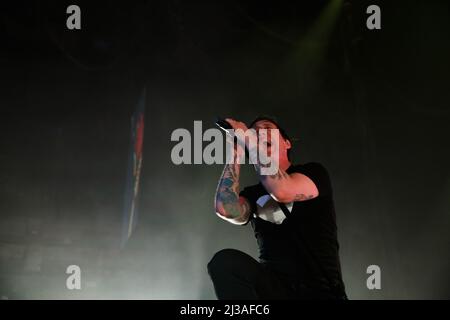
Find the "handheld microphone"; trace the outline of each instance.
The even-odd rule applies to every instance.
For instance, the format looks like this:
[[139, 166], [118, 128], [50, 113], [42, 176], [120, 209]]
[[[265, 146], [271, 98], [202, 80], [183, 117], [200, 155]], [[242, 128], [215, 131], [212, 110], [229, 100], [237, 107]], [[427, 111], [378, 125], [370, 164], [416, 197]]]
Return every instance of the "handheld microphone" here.
[[[230, 130], [232, 130], [234, 128], [230, 125], [231, 124], [224, 119], [219, 117], [218, 117], [215, 123], [216, 126], [227, 134], [230, 135]], [[249, 153], [247, 147], [244, 148], [246, 158], [249, 158]], [[238, 142], [236, 135], [235, 137], [234, 135], [234, 143], [237, 144]]]
[[224, 131], [228, 134], [229, 134], [229, 130], [233, 129], [232, 128], [232, 127], [225, 119], [218, 117], [215, 123], [217, 127]]

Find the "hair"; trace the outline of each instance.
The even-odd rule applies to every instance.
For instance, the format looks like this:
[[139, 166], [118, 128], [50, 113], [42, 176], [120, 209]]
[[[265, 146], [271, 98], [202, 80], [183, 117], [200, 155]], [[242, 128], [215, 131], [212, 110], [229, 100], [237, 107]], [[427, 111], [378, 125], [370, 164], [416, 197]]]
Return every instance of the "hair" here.
[[[249, 124], [248, 128], [251, 128], [256, 122], [261, 121], [268, 121], [272, 123], [276, 126], [279, 131], [281, 135], [284, 139], [289, 141], [292, 145], [292, 140], [287, 134], [285, 131], [278, 123], [274, 118], [267, 116], [258, 116]], [[288, 160], [291, 160], [291, 149], [289, 149], [288, 148], [287, 153]]]

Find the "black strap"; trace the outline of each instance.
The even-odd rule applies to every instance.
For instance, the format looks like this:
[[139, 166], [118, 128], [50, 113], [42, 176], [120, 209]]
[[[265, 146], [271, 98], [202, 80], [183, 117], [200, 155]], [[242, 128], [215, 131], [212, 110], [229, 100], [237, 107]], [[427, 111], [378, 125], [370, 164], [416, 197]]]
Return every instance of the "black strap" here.
[[[296, 232], [291, 232], [292, 237], [297, 244], [298, 244], [300, 248], [304, 248], [305, 252], [309, 255], [311, 261], [316, 265], [322, 276], [327, 281], [330, 288], [335, 295], [339, 298], [343, 299], [347, 299], [347, 297], [344, 289], [342, 283], [338, 283], [332, 280], [328, 275], [325, 269], [318, 259], [317, 257], [304, 240], [300, 232], [300, 230], [296, 230]], [[287, 218], [291, 217], [292, 213], [288, 209], [284, 203], [279, 203], [278, 201], [279, 206]]]

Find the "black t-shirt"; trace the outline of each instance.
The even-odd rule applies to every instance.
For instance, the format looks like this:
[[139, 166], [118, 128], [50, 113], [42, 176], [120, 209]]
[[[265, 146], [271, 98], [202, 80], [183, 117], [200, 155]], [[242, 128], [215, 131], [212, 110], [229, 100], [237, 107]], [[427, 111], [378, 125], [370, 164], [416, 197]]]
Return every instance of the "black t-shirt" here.
[[[272, 199], [261, 183], [244, 188], [240, 194], [248, 200], [252, 208], [252, 214], [249, 220], [253, 228], [259, 248], [259, 254], [260, 261], [282, 275], [295, 278], [312, 285], [318, 285], [329, 284], [329, 280], [342, 284], [340, 262], [338, 253], [339, 247], [337, 239], [337, 229], [331, 182], [327, 171], [320, 163], [309, 163], [302, 165], [291, 165], [286, 172], [290, 174], [296, 172], [304, 174], [314, 182], [319, 192], [319, 196], [313, 199], [285, 204], [291, 213], [287, 220], [276, 202]], [[322, 275], [326, 271], [326, 278]]]

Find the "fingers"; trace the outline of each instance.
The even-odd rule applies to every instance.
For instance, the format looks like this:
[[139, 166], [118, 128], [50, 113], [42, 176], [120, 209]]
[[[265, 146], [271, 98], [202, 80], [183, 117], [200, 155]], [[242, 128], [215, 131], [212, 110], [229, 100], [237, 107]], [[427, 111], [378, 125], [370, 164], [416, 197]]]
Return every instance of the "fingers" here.
[[235, 129], [237, 122], [237, 121], [231, 118], [226, 118], [225, 120]]
[[231, 118], [226, 118], [225, 120], [232, 126], [234, 130], [240, 129], [244, 131], [246, 131], [248, 129], [245, 123], [241, 122]]

